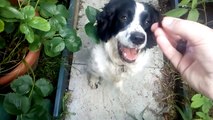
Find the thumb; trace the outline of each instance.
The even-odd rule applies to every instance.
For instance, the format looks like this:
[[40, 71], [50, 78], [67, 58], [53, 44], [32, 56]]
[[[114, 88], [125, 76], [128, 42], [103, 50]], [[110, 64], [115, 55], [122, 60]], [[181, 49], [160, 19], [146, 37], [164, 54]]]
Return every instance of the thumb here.
[[183, 39], [186, 40], [193, 45], [197, 45], [196, 44], [201, 42], [201, 40], [202, 40], [209, 36], [211, 38], [213, 30], [208, 27], [196, 22], [191, 21], [187, 20], [184, 20], [176, 18], [169, 17], [165, 17], [162, 21], [162, 25], [163, 29], [169, 33], [173, 34], [178, 35]]

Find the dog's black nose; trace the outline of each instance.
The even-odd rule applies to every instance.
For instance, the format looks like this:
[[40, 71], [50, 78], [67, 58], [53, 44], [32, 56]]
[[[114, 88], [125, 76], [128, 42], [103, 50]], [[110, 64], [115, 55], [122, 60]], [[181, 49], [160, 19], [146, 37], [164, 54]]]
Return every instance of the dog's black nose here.
[[143, 43], [144, 43], [145, 39], [145, 35], [143, 33], [137, 32], [135, 32], [131, 34], [130, 39], [134, 44], [139, 45]]

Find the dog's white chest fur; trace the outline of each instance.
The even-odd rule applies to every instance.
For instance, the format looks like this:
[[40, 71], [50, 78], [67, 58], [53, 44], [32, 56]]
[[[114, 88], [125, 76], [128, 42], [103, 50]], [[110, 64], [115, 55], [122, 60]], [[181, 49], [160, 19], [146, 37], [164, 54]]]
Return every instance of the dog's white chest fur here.
[[117, 44], [111, 43], [114, 41], [112, 40], [107, 43], [101, 43], [97, 45], [94, 46], [91, 52], [91, 54], [90, 58], [88, 62], [88, 73], [89, 85], [93, 88], [97, 88], [101, 81], [102, 80], [108, 80], [106, 81], [115, 83], [115, 85], [121, 81], [131, 78], [134, 75], [144, 69], [146, 65], [148, 65], [151, 54], [149, 50], [145, 51], [138, 56], [137, 60], [133, 63], [126, 63], [119, 59], [117, 51], [117, 50], [112, 49], [115, 48], [112, 46]]
[[97, 33], [101, 40], [100, 44], [94, 46], [91, 52], [91, 56], [88, 63], [88, 73], [89, 85], [93, 88], [97, 88], [101, 80], [105, 80], [110, 81], [114, 83], [117, 83], [126, 79], [131, 79], [133, 75], [140, 72], [144, 69], [151, 59], [152, 55], [149, 49], [155, 46], [155, 42], [152, 37], [152, 33], [150, 29], [152, 24], [157, 21], [159, 16], [157, 11], [152, 7], [147, 4], [143, 3], [139, 3], [132, 0], [121, 0], [123, 1], [115, 0], [111, 0], [96, 17], [97, 23]]

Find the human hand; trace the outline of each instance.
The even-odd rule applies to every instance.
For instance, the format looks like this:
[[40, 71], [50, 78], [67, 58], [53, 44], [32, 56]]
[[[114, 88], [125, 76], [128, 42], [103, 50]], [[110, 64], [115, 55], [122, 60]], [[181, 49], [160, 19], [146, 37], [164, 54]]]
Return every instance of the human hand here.
[[[171, 61], [174, 66], [181, 74], [191, 87], [205, 95], [210, 98], [213, 99], [213, 30], [201, 24], [194, 22], [170, 17], [166, 17], [162, 20], [161, 27], [158, 22], [152, 25], [152, 30], [154, 33], [158, 44], [161, 49], [167, 58]], [[176, 48], [177, 45], [179, 40], [185, 40], [186, 42], [186, 50], [183, 54], [179, 52]]]

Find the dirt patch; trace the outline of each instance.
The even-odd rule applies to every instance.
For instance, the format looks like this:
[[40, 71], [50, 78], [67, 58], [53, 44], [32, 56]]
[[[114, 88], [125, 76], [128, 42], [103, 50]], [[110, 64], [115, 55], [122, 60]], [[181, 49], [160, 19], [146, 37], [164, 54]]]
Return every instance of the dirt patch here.
[[159, 10], [162, 14], [166, 12], [171, 9], [172, 9], [172, 5], [171, 0], [159, 0]]

